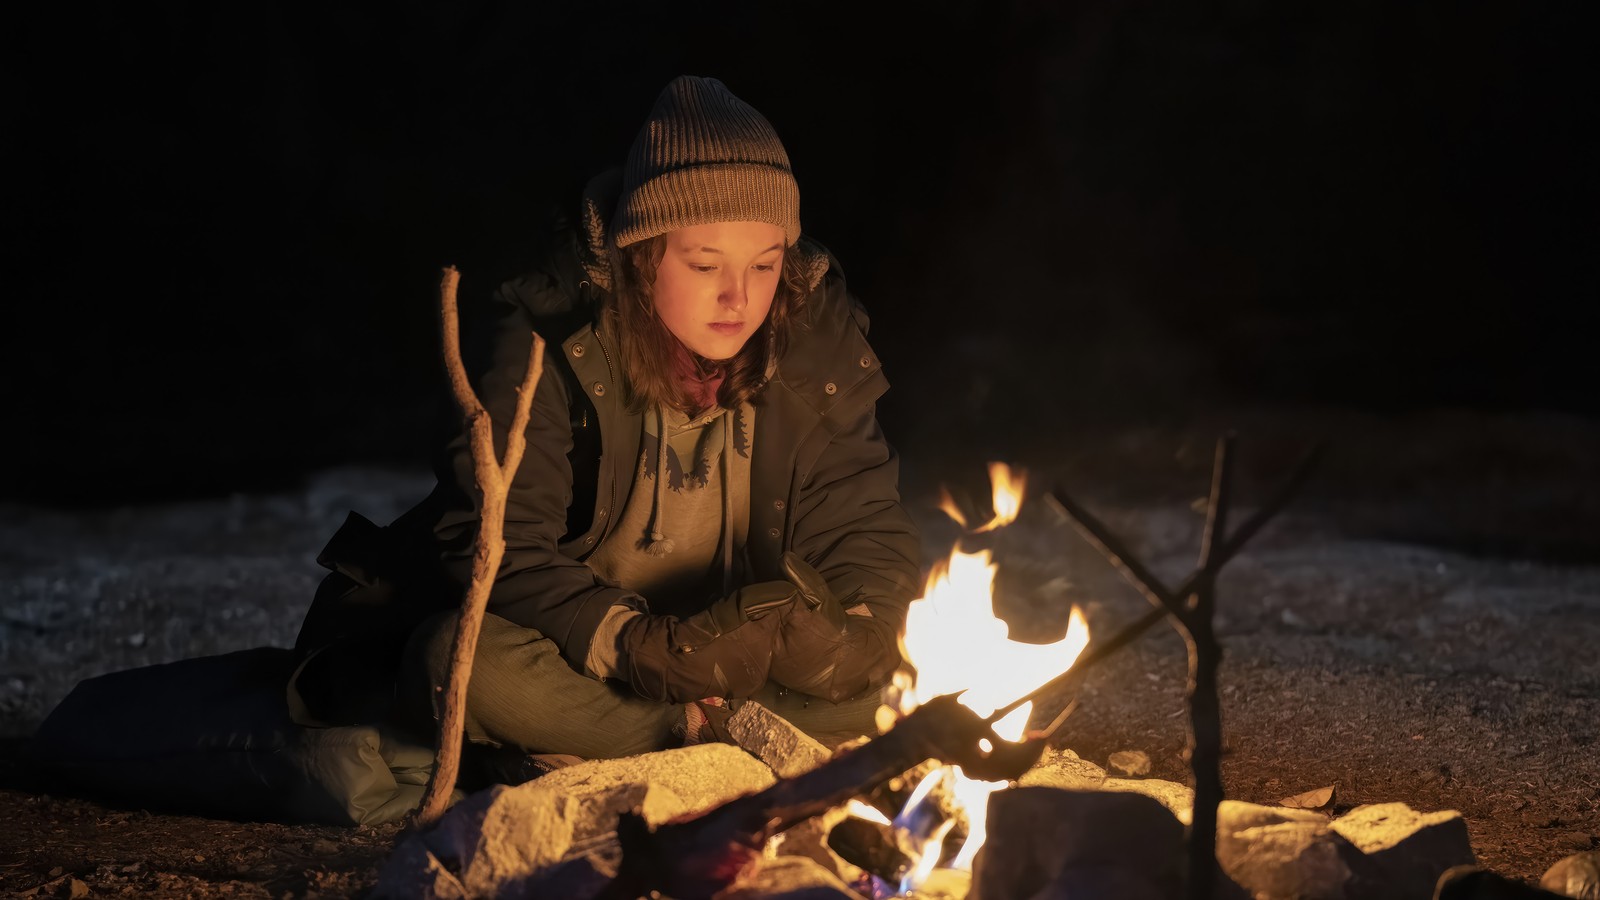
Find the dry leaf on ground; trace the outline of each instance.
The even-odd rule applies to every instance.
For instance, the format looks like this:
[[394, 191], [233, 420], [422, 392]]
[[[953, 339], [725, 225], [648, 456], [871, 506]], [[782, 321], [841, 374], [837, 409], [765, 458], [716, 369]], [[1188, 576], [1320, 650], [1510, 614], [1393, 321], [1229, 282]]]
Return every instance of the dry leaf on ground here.
[[1330, 785], [1284, 798], [1278, 802], [1281, 806], [1298, 809], [1317, 810], [1323, 809], [1331, 805], [1335, 791], [1334, 786]]

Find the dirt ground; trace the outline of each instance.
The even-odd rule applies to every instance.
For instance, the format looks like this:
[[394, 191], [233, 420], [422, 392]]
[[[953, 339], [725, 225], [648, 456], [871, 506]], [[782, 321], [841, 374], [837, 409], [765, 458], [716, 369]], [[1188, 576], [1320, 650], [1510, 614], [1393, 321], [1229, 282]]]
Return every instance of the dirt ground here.
[[[1036, 489], [1056, 485], [1086, 503], [1173, 584], [1195, 563], [1214, 438], [1226, 426], [1239, 432], [1236, 523], [1264, 498], [1311, 439], [1331, 438], [1329, 456], [1295, 504], [1227, 566], [1219, 586], [1218, 633], [1224, 645], [1225, 783], [1230, 797], [1267, 803], [1314, 788], [1335, 787], [1334, 812], [1386, 800], [1463, 812], [1481, 865], [1533, 881], [1553, 862], [1600, 839], [1600, 423], [1557, 415], [1286, 413], [1244, 410], [1161, 428], [1105, 428], [1063, 437], [1044, 428], [1007, 446], [1004, 458], [1030, 469]], [[370, 886], [397, 830], [232, 822], [125, 809], [44, 792], [19, 760], [23, 743], [77, 680], [121, 668], [258, 646], [289, 646], [320, 574], [312, 558], [350, 508], [383, 522], [423, 494], [430, 480], [419, 471], [354, 468], [322, 472], [296, 490], [158, 506], [69, 511], [10, 505], [0, 511], [0, 737], [0, 894], [286, 897], [350, 896]], [[994, 540], [1001, 571], [998, 605], [1022, 640], [1059, 637], [1070, 603], [1080, 603], [1100, 636], [1146, 610], [1145, 602], [1041, 502]], [[1056, 741], [1105, 766], [1115, 750], [1144, 750], [1153, 761], [1152, 776], [1184, 781], [1184, 650], [1173, 631], [1161, 626], [1089, 678], [1080, 708]], [[958, 530], [934, 509], [940, 483], [981, 496], [986, 449], [967, 436], [911, 434], [902, 438], [905, 500], [924, 526], [929, 558], [946, 553]]]

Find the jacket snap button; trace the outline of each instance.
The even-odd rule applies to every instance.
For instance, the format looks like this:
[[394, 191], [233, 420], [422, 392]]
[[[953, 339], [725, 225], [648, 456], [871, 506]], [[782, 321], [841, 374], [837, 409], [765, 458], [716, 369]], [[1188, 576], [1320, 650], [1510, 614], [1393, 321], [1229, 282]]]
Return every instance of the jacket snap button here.
[[826, 394], [831, 395], [835, 394], [837, 392], [837, 388], [835, 384], [831, 382], [825, 384], [824, 390]]
[[570, 351], [574, 357], [582, 357], [585, 353], [585, 347], [580, 343], [576, 343], [571, 346]]
[[584, 539], [584, 544], [592, 544], [595, 542], [595, 538], [593, 536], [589, 536]]
[[782, 511], [785, 507], [785, 502], [780, 499], [774, 501], [773, 505], [775, 510]]
[[[867, 356], [860, 357], [859, 363], [862, 368], [868, 368], [871, 364], [871, 359]], [[581, 347], [577, 352], [581, 355]]]
[[780, 537], [780, 530], [777, 528], [771, 528], [768, 532], [769, 537], [776, 539]]
[[596, 381], [593, 386], [593, 393], [597, 396], [604, 396], [606, 391], [604, 384]]

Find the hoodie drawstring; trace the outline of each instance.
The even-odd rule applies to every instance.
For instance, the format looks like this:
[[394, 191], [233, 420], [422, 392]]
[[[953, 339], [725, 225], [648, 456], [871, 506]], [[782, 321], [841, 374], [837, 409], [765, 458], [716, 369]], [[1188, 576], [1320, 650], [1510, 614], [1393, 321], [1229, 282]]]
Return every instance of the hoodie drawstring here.
[[[733, 492], [731, 481], [731, 460], [734, 449], [733, 431], [736, 426], [736, 411], [724, 410], [720, 424], [723, 434], [719, 468], [722, 515], [721, 532], [723, 591], [725, 595], [734, 589]], [[655, 409], [658, 427], [658, 450], [656, 456], [655, 487], [649, 537], [644, 549], [650, 556], [663, 557], [673, 552], [676, 543], [665, 534], [665, 492], [669, 476], [667, 451], [668, 436], [664, 405], [658, 404]]]
[[658, 425], [658, 444], [657, 463], [650, 539], [645, 548], [647, 553], [655, 557], [663, 557], [674, 551], [675, 543], [664, 535], [664, 501], [667, 478], [667, 454], [668, 438], [664, 404], [656, 404], [656, 410]]
[[733, 449], [733, 431], [735, 423], [736, 410], [725, 410], [723, 414], [723, 432], [724, 436], [721, 460], [722, 502], [723, 515], [721, 540], [723, 551], [723, 596], [731, 594], [733, 590], [733, 527], [732, 488], [729, 482], [731, 470], [730, 460]]

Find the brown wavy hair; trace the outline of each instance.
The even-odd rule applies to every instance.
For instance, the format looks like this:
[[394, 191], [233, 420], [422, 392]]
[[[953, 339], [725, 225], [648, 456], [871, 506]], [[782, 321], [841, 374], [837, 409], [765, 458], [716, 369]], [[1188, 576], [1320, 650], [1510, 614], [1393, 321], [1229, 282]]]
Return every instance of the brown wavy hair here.
[[797, 314], [811, 288], [796, 247], [785, 248], [778, 287], [766, 318], [737, 354], [726, 360], [708, 360], [690, 351], [670, 332], [655, 311], [653, 289], [657, 268], [666, 251], [667, 236], [663, 234], [620, 248], [612, 247], [614, 289], [602, 307], [601, 324], [620, 352], [624, 377], [631, 394], [630, 408], [638, 412], [660, 403], [694, 414], [701, 412], [684, 386], [674, 375], [676, 354], [687, 352], [705, 376], [724, 375], [715, 400], [721, 408], [734, 409], [765, 387], [770, 363], [782, 355]]

